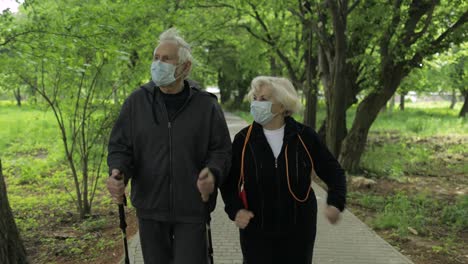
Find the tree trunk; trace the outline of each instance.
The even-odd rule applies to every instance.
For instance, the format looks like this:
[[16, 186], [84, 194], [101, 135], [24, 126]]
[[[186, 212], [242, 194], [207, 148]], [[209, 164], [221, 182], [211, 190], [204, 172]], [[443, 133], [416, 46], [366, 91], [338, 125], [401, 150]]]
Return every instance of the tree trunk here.
[[303, 36], [303, 41], [306, 43], [305, 48], [305, 73], [306, 77], [305, 86], [303, 90], [305, 94], [306, 101], [306, 105], [304, 113], [304, 123], [309, 126], [314, 130], [316, 126], [316, 118], [318, 99], [317, 100], [318, 92], [317, 68], [318, 58], [313, 56], [313, 35], [312, 26], [310, 25], [310, 21], [307, 20], [303, 22], [302, 28]]
[[384, 104], [380, 111], [382, 113], [386, 113], [388, 109], [388, 108], [387, 104]]
[[328, 120], [329, 113], [328, 113], [330, 108], [329, 105], [331, 98], [330, 99], [331, 82], [330, 80], [331, 78], [329, 70], [328, 61], [325, 48], [320, 45], [318, 51], [319, 57], [319, 62], [320, 74], [319, 74], [324, 90], [325, 100], [326, 116], [319, 128], [318, 133], [322, 141], [326, 143], [327, 124]]
[[395, 97], [395, 95], [393, 95], [390, 101], [390, 105], [389, 107], [390, 113], [393, 112], [395, 105], [395, 100], [396, 102]]
[[[28, 99], [31, 103], [35, 105], [37, 104], [37, 98], [36, 94], [37, 86], [37, 78], [35, 78], [34, 81], [34, 86], [30, 86], [29, 89], [30, 87], [30, 95]], [[30, 97], [31, 100], [29, 100]]]
[[17, 106], [21, 107], [21, 92], [19, 87], [17, 87], [15, 91], [14, 89], [14, 94], [17, 104]]
[[387, 74], [391, 71], [383, 71], [387, 73], [381, 77], [380, 83], [383, 87], [382, 89], [370, 94], [359, 104], [352, 127], [344, 140], [339, 160], [344, 169], [351, 172], [357, 172], [359, 168], [360, 159], [364, 151], [369, 130], [382, 108], [396, 91], [403, 77], [408, 72], [403, 72], [403, 67], [395, 67], [393, 70], [393, 74]]
[[118, 95], [118, 87], [117, 83], [114, 83], [113, 87], [112, 88], [112, 96], [114, 104], [118, 105], [119, 104]]
[[405, 109], [405, 97], [406, 93], [402, 93], [400, 96], [400, 100], [399, 109], [402, 111], [406, 110]]
[[315, 86], [316, 87], [311, 87], [306, 89], [306, 106], [304, 112], [304, 124], [305, 124], [311, 127], [311, 128], [315, 130], [316, 124], [316, 116], [318, 100], [317, 99], [317, 87]]
[[83, 158], [83, 166], [82, 170], [83, 175], [82, 188], [82, 197], [83, 205], [81, 208], [80, 214], [80, 218], [83, 219], [88, 215], [90, 215], [91, 211], [90, 202], [89, 204], [88, 186], [89, 172], [88, 159], [89, 159], [87, 155]]
[[467, 90], [463, 92], [464, 102], [459, 114], [459, 117], [463, 118], [465, 117], [468, 110], [468, 90]]
[[326, 142], [327, 146], [333, 155], [338, 158], [340, 151], [342, 142], [345, 137], [346, 129], [346, 105], [347, 93], [345, 80], [346, 68], [346, 23], [347, 1], [343, 1], [339, 7], [335, 1], [329, 1], [331, 11], [333, 20], [334, 42], [334, 56], [331, 67], [332, 84], [330, 88], [330, 94], [329, 109], [327, 117], [326, 138]]
[[270, 56], [270, 72], [272, 76], [278, 76], [280, 75], [279, 70], [278, 64], [277, 63], [276, 58], [274, 54], [273, 54], [271, 55]]
[[378, 95], [374, 94], [367, 97], [360, 104], [356, 112], [356, 116], [353, 122], [353, 125], [343, 142], [341, 154], [339, 160], [341, 165], [348, 171], [353, 173], [358, 171], [361, 157], [364, 151], [369, 130], [372, 124], [375, 120], [385, 101], [381, 103], [377, 101], [378, 99]]
[[228, 80], [225, 77], [221, 69], [218, 69], [218, 86], [220, 90], [220, 99], [221, 103], [225, 103], [229, 101], [231, 93], [230, 95], [230, 93]]
[[0, 161], [0, 229], [0, 263], [5, 264], [17, 264], [28, 263], [26, 255], [26, 252], [19, 234], [8, 200], [6, 186], [3, 176], [2, 172], [1, 159]]
[[451, 102], [450, 109], [454, 109], [455, 105], [457, 101], [456, 96], [456, 91], [457, 90], [453, 89], [452, 90]]

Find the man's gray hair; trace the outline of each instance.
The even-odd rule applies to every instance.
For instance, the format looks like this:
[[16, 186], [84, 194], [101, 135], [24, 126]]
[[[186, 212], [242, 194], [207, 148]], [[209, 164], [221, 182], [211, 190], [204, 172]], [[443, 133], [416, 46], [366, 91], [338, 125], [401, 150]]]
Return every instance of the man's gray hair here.
[[[193, 58], [191, 52], [191, 48], [189, 44], [180, 36], [179, 31], [175, 28], [173, 27], [163, 32], [159, 37], [159, 45], [164, 42], [170, 42], [175, 43], [178, 47], [178, 51], [179, 63], [184, 63], [188, 61], [193, 62]], [[156, 52], [157, 46], [155, 50], [154, 52]]]

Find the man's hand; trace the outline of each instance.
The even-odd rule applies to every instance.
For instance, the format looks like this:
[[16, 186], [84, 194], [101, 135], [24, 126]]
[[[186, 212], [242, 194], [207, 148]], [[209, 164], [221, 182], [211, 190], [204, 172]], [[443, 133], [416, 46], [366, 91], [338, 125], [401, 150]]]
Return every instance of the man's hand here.
[[235, 217], [235, 223], [237, 227], [241, 229], [245, 229], [248, 225], [250, 221], [254, 216], [254, 215], [251, 211], [244, 209], [242, 209], [238, 211]]
[[201, 195], [203, 202], [207, 202], [209, 198], [210, 194], [214, 192], [215, 184], [215, 178], [211, 171], [210, 172], [209, 168], [204, 168], [199, 174], [199, 175], [197, 183], [197, 187]]
[[107, 179], [106, 184], [108, 190], [112, 197], [113, 201], [117, 203], [118, 204], [123, 204], [123, 200], [125, 192], [124, 175], [117, 169], [113, 169], [110, 177]]
[[331, 224], [336, 224], [340, 218], [340, 211], [336, 207], [328, 205], [325, 209], [324, 213], [328, 220]]

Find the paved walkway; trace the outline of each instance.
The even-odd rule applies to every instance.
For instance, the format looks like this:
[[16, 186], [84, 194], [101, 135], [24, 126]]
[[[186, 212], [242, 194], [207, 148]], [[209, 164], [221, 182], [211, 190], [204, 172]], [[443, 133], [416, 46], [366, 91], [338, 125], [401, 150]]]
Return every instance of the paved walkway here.
[[[380, 237], [350, 212], [347, 210], [342, 214], [342, 218], [339, 224], [334, 226], [328, 223], [322, 212], [326, 199], [326, 192], [315, 183], [313, 187], [316, 194], [319, 205], [319, 209], [317, 233], [313, 264], [324, 264], [328, 263], [345, 264], [404, 264], [413, 263]], [[242, 264], [242, 259], [239, 246], [238, 233], [237, 229], [224, 212], [224, 205], [219, 195], [218, 200], [217, 207], [212, 216], [212, 231], [214, 250], [214, 262], [217, 264]], [[131, 264], [143, 263], [138, 234], [130, 240], [129, 248]], [[231, 114], [226, 113], [226, 117], [232, 138], [239, 130], [247, 125], [243, 120]]]

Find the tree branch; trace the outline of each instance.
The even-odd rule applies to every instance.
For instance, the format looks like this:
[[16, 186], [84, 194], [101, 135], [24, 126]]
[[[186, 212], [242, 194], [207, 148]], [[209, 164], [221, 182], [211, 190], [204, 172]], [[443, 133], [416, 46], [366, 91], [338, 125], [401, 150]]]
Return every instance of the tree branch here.
[[231, 5], [224, 3], [206, 4], [200, 4], [198, 3], [194, 5], [187, 8], [226, 8], [235, 9], [237, 8], [232, 5]]
[[4, 46], [8, 44], [9, 42], [13, 41], [19, 37], [25, 35], [33, 34], [36, 33], [41, 34], [52, 35], [70, 38], [85, 39], [86, 39], [104, 34], [106, 33], [102, 33], [90, 35], [78, 35], [65, 33], [57, 32], [51, 32], [43, 30], [30, 30], [22, 32], [13, 35], [7, 38], [2, 42], [0, 42], [0, 46]]
[[268, 40], [274, 42], [274, 40], [270, 33], [268, 28], [266, 24], [263, 20], [258, 12], [258, 11], [255, 5], [250, 2], [247, 4], [249, 4], [254, 12], [254, 16], [253, 16], [259, 23], [265, 32]]
[[[429, 3], [425, 3], [419, 0], [413, 0], [410, 6], [408, 13], [409, 13], [409, 17], [405, 24], [405, 26], [403, 30], [403, 34], [402, 43], [405, 47], [408, 47], [415, 43], [426, 31], [432, 20], [432, 15], [437, 1], [433, 0], [433, 1]], [[419, 32], [415, 34], [415, 29], [417, 25], [422, 18], [426, 13], [427, 15], [423, 29]]]
[[380, 53], [382, 58], [386, 58], [388, 57], [390, 41], [394, 34], [398, 25], [399, 24], [401, 19], [400, 12], [402, 1], [403, 0], [395, 0], [394, 4], [393, 5], [393, 14], [392, 19], [390, 24], [383, 34], [381, 39], [380, 42], [381, 51]]
[[265, 38], [260, 36], [254, 32], [253, 31], [249, 26], [245, 25], [239, 25], [239, 27], [246, 29], [252, 36], [272, 46], [275, 46], [275, 43]]
[[465, 11], [461, 17], [450, 27], [434, 40], [430, 42], [430, 45], [426, 46], [422, 49], [417, 52], [416, 53], [409, 62], [409, 65], [416, 65], [420, 63], [425, 56], [439, 52], [447, 48], [450, 44], [450, 42], [445, 42], [445, 40], [451, 36], [455, 31], [467, 23], [468, 19], [468, 11]]
[[360, 1], [361, 0], [356, 0], [348, 9], [346, 13], [346, 17], [347, 16], [359, 5]]

